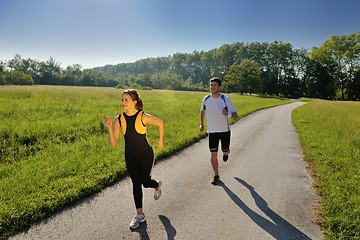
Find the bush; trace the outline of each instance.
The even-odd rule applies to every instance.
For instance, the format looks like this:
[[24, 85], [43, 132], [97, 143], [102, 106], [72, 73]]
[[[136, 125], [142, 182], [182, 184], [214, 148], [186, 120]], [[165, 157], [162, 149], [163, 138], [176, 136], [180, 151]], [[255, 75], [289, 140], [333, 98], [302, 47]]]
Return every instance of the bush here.
[[[15, 70], [5, 74], [5, 79], [4, 84], [17, 85], [33, 85], [34, 83], [34, 81], [31, 76], [21, 71], [20, 71]], [[1, 77], [0, 79], [0, 84], [1, 82]]]

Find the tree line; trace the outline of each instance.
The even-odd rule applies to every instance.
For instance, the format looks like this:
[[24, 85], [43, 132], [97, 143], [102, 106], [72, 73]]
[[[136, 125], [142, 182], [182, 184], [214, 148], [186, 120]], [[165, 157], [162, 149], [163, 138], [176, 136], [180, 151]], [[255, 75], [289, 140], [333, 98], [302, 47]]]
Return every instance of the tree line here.
[[194, 51], [190, 53], [176, 53], [170, 56], [142, 59], [132, 63], [122, 63], [89, 69], [83, 69], [78, 63], [62, 69], [60, 64], [52, 58], [46, 61], [40, 61], [29, 59], [24, 59], [19, 55], [8, 61], [0, 61], [0, 84], [44, 84], [55, 85], [100, 86], [125, 88], [129, 87], [155, 89], [192, 90], [206, 90], [208, 86], [208, 80], [213, 76], [218, 76], [224, 79], [223, 91], [240, 93], [276, 95], [291, 98], [303, 97], [360, 101], [360, 32], [356, 32], [341, 36], [332, 36], [319, 47], [313, 47], [311, 51], [304, 49], [294, 49], [291, 44], [278, 41], [269, 43], [252, 42], [248, 43], [238, 42], [231, 44], [224, 44], [218, 48], [207, 51]]

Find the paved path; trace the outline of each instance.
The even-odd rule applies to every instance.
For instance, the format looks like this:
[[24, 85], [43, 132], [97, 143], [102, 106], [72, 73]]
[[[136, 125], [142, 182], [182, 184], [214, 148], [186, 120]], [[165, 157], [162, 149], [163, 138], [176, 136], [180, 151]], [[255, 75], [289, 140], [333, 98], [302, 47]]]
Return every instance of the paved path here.
[[242, 119], [232, 126], [231, 154], [228, 163], [220, 162], [219, 166], [222, 183], [218, 186], [211, 185], [212, 172], [209, 160], [207, 138], [156, 164], [153, 170], [153, 176], [163, 181], [163, 195], [157, 202], [153, 198], [153, 189], [144, 189], [144, 210], [148, 220], [135, 231], [129, 230], [129, 224], [134, 212], [134, 207], [130, 180], [126, 178], [99, 193], [76, 204], [35, 225], [27, 231], [16, 235], [12, 239], [115, 239], [183, 239], [187, 240], [198, 239], [210, 240], [231, 239], [257, 240], [274, 239], [322, 239], [322, 234], [319, 228], [314, 222], [313, 205], [315, 201], [315, 193], [311, 186], [311, 180], [306, 172], [296, 132], [291, 120], [291, 111], [303, 103], [296, 102], [257, 112]]

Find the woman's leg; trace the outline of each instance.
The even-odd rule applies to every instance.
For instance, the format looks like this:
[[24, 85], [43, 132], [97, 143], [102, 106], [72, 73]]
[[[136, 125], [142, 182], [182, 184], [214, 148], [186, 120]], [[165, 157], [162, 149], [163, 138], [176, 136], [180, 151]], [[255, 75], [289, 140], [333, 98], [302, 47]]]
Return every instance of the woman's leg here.
[[141, 164], [140, 168], [141, 170], [141, 177], [142, 185], [146, 188], [158, 188], [159, 185], [158, 181], [155, 180], [151, 178], [151, 173], [154, 163], [154, 153], [152, 148], [147, 149], [149, 150], [143, 152], [139, 157], [141, 158]]
[[131, 179], [133, 187], [133, 196], [136, 208], [138, 213], [142, 213], [142, 201], [143, 195], [141, 183], [142, 183], [141, 176], [141, 170], [139, 162], [135, 155], [127, 154], [126, 152], [125, 157], [127, 169], [127, 170]]

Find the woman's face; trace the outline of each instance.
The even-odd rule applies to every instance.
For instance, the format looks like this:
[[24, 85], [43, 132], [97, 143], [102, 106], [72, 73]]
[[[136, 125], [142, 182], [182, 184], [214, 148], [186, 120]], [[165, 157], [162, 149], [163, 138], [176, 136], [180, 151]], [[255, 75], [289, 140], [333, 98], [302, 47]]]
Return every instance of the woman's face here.
[[124, 111], [127, 111], [131, 109], [135, 108], [135, 106], [137, 102], [136, 99], [134, 102], [132, 99], [130, 95], [126, 93], [125, 92], [122, 96], [122, 107]]

